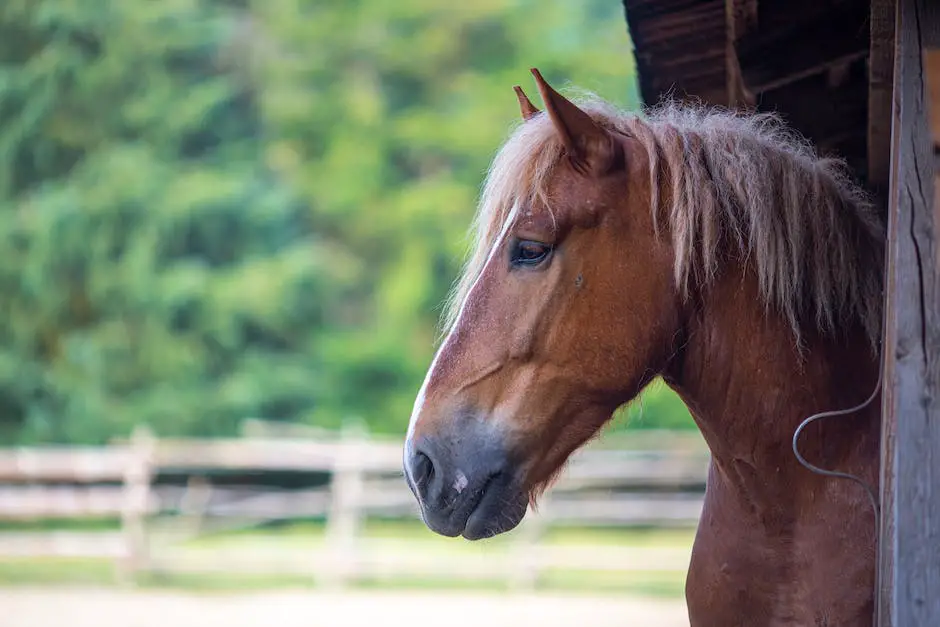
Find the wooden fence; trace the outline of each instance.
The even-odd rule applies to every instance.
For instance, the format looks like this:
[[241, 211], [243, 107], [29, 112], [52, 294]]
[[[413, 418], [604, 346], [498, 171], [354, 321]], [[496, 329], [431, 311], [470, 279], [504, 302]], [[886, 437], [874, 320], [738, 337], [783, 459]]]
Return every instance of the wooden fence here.
[[[557, 526], [694, 526], [700, 514], [708, 456], [697, 437], [655, 434], [626, 439], [631, 448], [614, 447], [609, 441], [578, 452], [542, 504], [515, 533], [514, 550], [498, 555], [467, 555], [457, 559], [404, 548], [375, 547], [361, 535], [361, 523], [368, 518], [417, 518], [416, 502], [402, 479], [400, 442], [370, 439], [362, 432], [348, 432], [339, 439], [322, 434], [274, 433], [256, 424], [248, 437], [220, 440], [158, 440], [145, 430], [137, 431], [129, 441], [99, 448], [63, 447], [0, 449], [0, 520], [120, 518], [120, 534], [0, 533], [0, 558], [47, 555], [113, 558], [126, 580], [146, 571], [241, 571], [309, 574], [333, 586], [358, 577], [447, 576], [471, 578], [506, 577], [515, 585], [531, 585], [545, 569], [626, 570], [655, 566], [684, 570], [688, 555], [552, 546], [539, 542], [546, 528]], [[325, 547], [311, 555], [226, 555], [210, 558], [179, 549], [179, 542], [202, 533], [271, 521], [314, 517], [326, 520]], [[273, 488], [246, 481], [234, 484], [214, 481], [222, 472], [257, 478], [273, 472], [295, 473], [312, 479], [297, 489]], [[189, 477], [185, 483], [174, 485], [157, 479], [168, 474]]]

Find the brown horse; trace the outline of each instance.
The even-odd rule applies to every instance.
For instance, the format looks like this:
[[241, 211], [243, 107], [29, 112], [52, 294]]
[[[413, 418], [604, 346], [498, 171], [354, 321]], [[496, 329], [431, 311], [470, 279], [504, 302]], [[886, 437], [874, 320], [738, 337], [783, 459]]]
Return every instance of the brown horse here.
[[[576, 104], [556, 92], [533, 70], [546, 112], [538, 111], [517, 87], [524, 119], [500, 150], [489, 171], [476, 220], [476, 248], [455, 291], [443, 341], [417, 397], [405, 447], [405, 473], [430, 530], [477, 540], [513, 529], [570, 456], [655, 377], [660, 375], [687, 403], [712, 453], [706, 496], [687, 579], [686, 596], [692, 625], [867, 625], [873, 616], [875, 526], [870, 501], [860, 485], [813, 473], [797, 461], [790, 443], [801, 420], [816, 412], [856, 406], [877, 391], [882, 301], [883, 226], [863, 192], [851, 183], [840, 162], [822, 158], [772, 116], [744, 115], [668, 104], [644, 116], [626, 114], [593, 97]], [[848, 416], [813, 422], [799, 435], [799, 451], [810, 463], [851, 473], [869, 485], [878, 486], [879, 402]]]

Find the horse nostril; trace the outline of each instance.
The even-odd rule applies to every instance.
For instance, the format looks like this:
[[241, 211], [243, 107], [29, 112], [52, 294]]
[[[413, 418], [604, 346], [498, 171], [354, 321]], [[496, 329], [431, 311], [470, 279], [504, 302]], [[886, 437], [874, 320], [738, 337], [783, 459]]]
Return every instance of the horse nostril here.
[[419, 451], [415, 454], [412, 465], [412, 478], [420, 498], [426, 499], [432, 481], [434, 476], [434, 466], [430, 458], [424, 453]]

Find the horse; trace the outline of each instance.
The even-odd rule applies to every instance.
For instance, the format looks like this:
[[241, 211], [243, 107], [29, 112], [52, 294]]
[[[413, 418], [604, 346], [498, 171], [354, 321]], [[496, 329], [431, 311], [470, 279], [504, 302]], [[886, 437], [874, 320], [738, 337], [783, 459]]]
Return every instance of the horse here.
[[[875, 608], [876, 517], [865, 489], [878, 490], [880, 440], [880, 357], [885, 227], [873, 201], [839, 158], [821, 156], [777, 115], [666, 101], [641, 112], [623, 111], [594, 94], [567, 98], [531, 69], [545, 109], [540, 110], [515, 86], [522, 115], [489, 164], [471, 228], [474, 244], [447, 302], [440, 342], [415, 401], [404, 443], [403, 470], [427, 528], [440, 535], [476, 541], [513, 530], [563, 469], [571, 454], [599, 433], [617, 409], [629, 403], [658, 376], [685, 402], [710, 451], [705, 495], [686, 576], [685, 601], [692, 626], [871, 625]], [[806, 421], [838, 408], [855, 408], [852, 416]]]

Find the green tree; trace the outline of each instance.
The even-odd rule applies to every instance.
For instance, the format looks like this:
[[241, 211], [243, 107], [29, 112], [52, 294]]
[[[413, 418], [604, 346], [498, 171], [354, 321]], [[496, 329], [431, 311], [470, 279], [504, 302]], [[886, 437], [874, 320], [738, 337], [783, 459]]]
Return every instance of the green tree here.
[[[0, 239], [3, 316], [0, 322], [0, 437], [5, 441], [103, 441], [145, 421], [163, 435], [232, 435], [243, 418], [254, 417], [335, 426], [351, 415], [361, 417], [375, 430], [400, 433], [433, 350], [439, 306], [459, 269], [482, 172], [518, 115], [511, 85], [528, 80], [528, 68], [537, 65], [552, 82], [571, 80], [626, 105], [637, 103], [625, 25], [616, 3], [601, 1], [550, 6], [530, 0], [492, 0], [455, 6], [424, 0], [326, 3], [315, 0], [129, 0], [79, 3], [60, 0], [6, 0], [0, 8]], [[640, 426], [661, 424], [658, 413], [648, 411]]]

